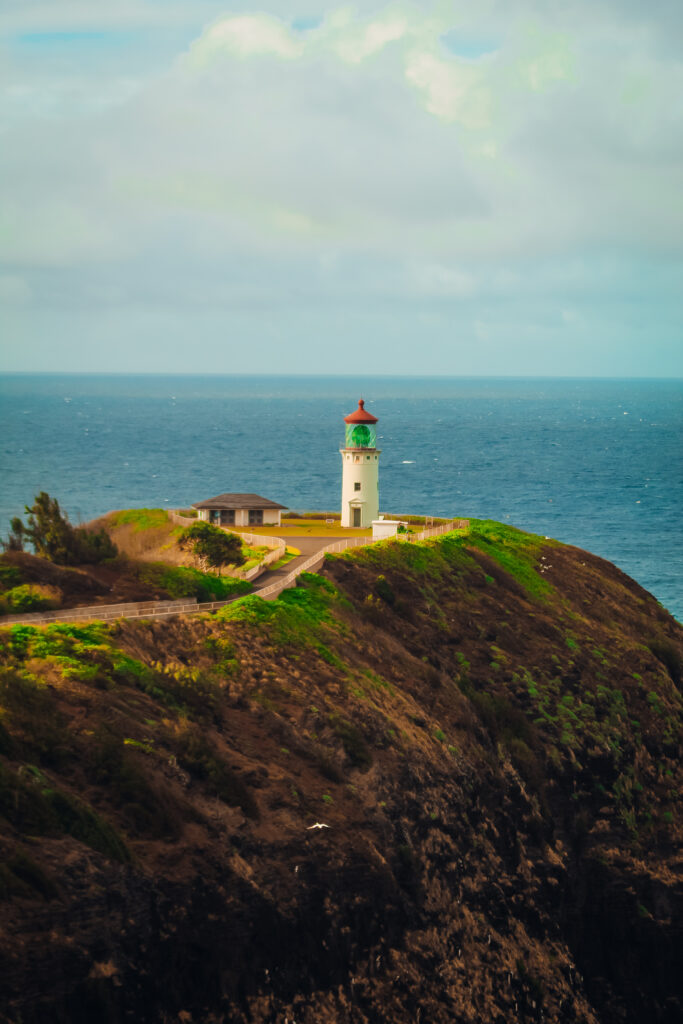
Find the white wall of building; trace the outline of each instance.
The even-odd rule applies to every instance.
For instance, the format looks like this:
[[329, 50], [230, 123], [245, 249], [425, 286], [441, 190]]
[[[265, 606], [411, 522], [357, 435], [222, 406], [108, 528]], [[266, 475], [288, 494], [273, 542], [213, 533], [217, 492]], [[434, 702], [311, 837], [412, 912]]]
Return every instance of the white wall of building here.
[[[379, 461], [380, 449], [340, 449], [342, 460], [342, 490], [341, 523], [342, 527], [351, 527], [357, 525], [363, 528], [370, 528], [373, 520], [377, 520], [379, 513]], [[354, 517], [354, 509], [360, 509], [359, 522]]]
[[372, 537], [373, 541], [382, 540], [398, 536], [399, 527], [407, 528], [407, 523], [402, 521], [394, 520], [388, 520], [381, 518], [372, 522], [372, 528], [373, 532]]
[[[281, 522], [281, 509], [263, 509], [263, 515], [262, 524], [254, 522], [250, 522], [248, 509], [239, 509], [235, 510], [235, 514], [234, 525], [245, 527], [259, 525], [273, 525], [280, 526]], [[214, 510], [204, 509], [198, 509], [198, 518], [204, 521], [213, 522], [213, 514]], [[224, 523], [223, 525], [229, 526], [230, 524]]]

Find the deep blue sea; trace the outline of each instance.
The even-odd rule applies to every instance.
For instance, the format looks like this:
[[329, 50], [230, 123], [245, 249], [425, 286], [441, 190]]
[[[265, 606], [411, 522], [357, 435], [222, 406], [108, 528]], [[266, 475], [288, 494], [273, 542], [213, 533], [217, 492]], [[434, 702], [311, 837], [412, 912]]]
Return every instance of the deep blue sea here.
[[497, 519], [592, 550], [633, 576], [679, 619], [683, 621], [683, 381], [544, 379], [47, 375], [7, 375], [0, 377], [0, 529], [43, 489], [56, 496], [73, 521], [84, 521], [110, 510], [138, 506], [181, 507], [226, 491], [256, 492], [295, 509], [337, 509], [340, 502], [343, 417], [355, 408], [360, 394], [379, 421], [381, 511]]

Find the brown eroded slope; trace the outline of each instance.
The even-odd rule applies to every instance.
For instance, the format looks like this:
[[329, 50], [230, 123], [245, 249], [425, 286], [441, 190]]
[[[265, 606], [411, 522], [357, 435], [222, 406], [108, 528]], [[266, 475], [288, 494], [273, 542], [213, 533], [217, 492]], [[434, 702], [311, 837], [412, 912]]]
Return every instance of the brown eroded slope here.
[[270, 604], [251, 597], [212, 617], [40, 630], [23, 627], [3, 636], [0, 802], [3, 852], [0, 1005], [8, 1021], [326, 1022], [631, 1022], [680, 1020], [681, 878], [680, 840], [681, 628], [636, 584], [600, 558], [494, 524], [473, 524], [471, 531], [424, 545], [384, 544], [327, 561], [324, 573]]

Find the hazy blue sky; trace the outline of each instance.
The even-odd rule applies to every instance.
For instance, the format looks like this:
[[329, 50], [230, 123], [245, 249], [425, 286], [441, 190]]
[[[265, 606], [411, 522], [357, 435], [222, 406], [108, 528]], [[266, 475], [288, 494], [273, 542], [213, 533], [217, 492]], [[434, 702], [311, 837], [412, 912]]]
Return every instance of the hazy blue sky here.
[[311, 372], [683, 376], [682, 309], [683, 4], [675, 0], [480, 0], [339, 4], [266, 0], [262, 5], [208, 0], [3, 0], [0, 10], [0, 323], [3, 370]]

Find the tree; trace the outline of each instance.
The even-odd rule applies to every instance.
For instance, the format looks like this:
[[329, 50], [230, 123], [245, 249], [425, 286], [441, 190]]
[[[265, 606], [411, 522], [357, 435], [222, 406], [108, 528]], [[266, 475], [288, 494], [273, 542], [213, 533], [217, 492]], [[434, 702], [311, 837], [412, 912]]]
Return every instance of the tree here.
[[116, 546], [104, 530], [93, 531], [83, 527], [74, 527], [62, 512], [57, 499], [51, 498], [47, 492], [41, 492], [34, 499], [34, 506], [24, 506], [28, 517], [28, 526], [17, 516], [10, 521], [11, 530], [7, 540], [1, 543], [5, 550], [24, 550], [24, 542], [29, 542], [37, 555], [55, 563], [63, 565], [94, 564], [118, 555]]
[[189, 549], [205, 568], [217, 569], [219, 574], [222, 566], [227, 565], [241, 566], [246, 560], [242, 550], [242, 542], [240, 536], [225, 531], [205, 521], [199, 521], [181, 531], [178, 543], [180, 547], [185, 550]]

